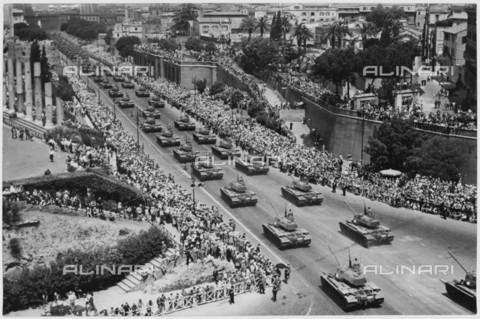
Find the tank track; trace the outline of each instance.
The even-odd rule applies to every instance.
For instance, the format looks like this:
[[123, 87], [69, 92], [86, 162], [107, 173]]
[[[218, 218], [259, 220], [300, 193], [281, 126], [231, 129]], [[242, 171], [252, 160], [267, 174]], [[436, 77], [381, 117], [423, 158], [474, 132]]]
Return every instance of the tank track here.
[[372, 240], [367, 240], [363, 235], [356, 232], [351, 229], [345, 224], [343, 222], [339, 222], [340, 227], [342, 232], [349, 237], [366, 248], [368, 248], [374, 245], [374, 241]]

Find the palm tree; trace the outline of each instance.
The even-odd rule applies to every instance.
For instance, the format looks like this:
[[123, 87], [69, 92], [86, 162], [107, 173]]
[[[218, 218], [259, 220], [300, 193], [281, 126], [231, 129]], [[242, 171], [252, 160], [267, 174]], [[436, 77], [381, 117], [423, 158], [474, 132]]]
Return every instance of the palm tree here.
[[364, 47], [367, 39], [372, 37], [376, 35], [378, 32], [375, 27], [373, 23], [369, 22], [365, 22], [361, 24], [360, 29], [360, 33], [362, 40], [362, 46]]
[[261, 17], [258, 21], [256, 25], [255, 30], [259, 29], [261, 36], [263, 39], [263, 34], [270, 29], [270, 25], [268, 21], [266, 15], [265, 17]]
[[304, 49], [304, 56], [306, 53], [306, 47], [307, 41], [313, 38], [314, 36], [313, 32], [305, 25], [303, 25], [301, 29], [301, 39], [303, 43]]
[[248, 32], [249, 35], [248, 40], [250, 40], [253, 32], [256, 28], [257, 22], [255, 18], [254, 18], [248, 17], [250, 18], [243, 19], [240, 25], [240, 29], [244, 31]]
[[180, 33], [183, 35], [190, 35], [190, 25], [189, 21], [195, 20], [198, 16], [197, 12], [195, 11], [195, 7], [191, 4], [187, 4], [182, 8], [180, 12], [176, 13], [173, 19], [172, 20], [174, 23], [172, 27], [170, 29]]
[[284, 42], [286, 42], [286, 35], [291, 31], [292, 25], [289, 20], [287, 16], [283, 16], [281, 19], [281, 26]]
[[297, 46], [300, 47], [302, 42], [301, 41], [302, 31], [303, 23], [298, 24], [298, 20], [297, 22], [296, 20], [294, 28], [293, 33], [290, 37], [290, 40], [292, 40], [295, 38], [297, 42]]
[[337, 39], [341, 41], [344, 35], [349, 34], [347, 35], [351, 35], [351, 33], [348, 28], [348, 24], [347, 26], [343, 21], [336, 21], [327, 28], [327, 33], [326, 31], [325, 39], [327, 38], [331, 38], [331, 44], [332, 48], [335, 48], [335, 44]]

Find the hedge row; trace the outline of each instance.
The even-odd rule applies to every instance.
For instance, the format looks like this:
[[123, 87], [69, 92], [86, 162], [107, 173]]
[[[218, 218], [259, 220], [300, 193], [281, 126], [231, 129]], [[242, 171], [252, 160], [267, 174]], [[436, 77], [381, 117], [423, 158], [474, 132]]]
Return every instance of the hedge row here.
[[63, 270], [65, 265], [79, 265], [84, 273], [94, 270], [96, 266], [104, 265], [110, 268], [115, 265], [143, 265], [161, 254], [162, 250], [161, 242], [164, 241], [166, 247], [170, 247], [172, 243], [169, 232], [152, 227], [147, 231], [141, 231], [138, 235], [133, 235], [119, 241], [117, 245], [109, 248], [90, 251], [69, 250], [63, 253], [59, 253], [56, 260], [51, 262], [49, 266], [35, 266], [30, 269], [26, 268], [10, 276], [4, 276], [3, 283], [3, 314], [35, 307], [42, 305], [42, 295], [46, 293], [49, 300], [53, 300], [55, 291], [65, 298], [69, 291], [93, 292], [106, 289], [116, 284], [124, 278], [126, 274], [114, 275], [107, 271], [93, 275], [78, 275], [69, 273], [65, 274]]

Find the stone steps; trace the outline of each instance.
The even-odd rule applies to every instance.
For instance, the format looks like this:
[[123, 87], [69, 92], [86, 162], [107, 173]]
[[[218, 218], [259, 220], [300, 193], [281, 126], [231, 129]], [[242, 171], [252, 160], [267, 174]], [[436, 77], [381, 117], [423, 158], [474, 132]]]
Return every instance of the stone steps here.
[[[131, 291], [136, 287], [144, 281], [141, 276], [135, 272], [128, 275], [124, 280], [117, 284], [117, 288], [124, 293], [127, 293]], [[153, 259], [149, 262], [144, 265], [144, 267], [152, 267], [154, 272], [160, 270], [165, 260], [166, 260], [174, 254], [174, 249], [170, 248], [162, 255], [166, 256], [163, 258], [160, 256]], [[167, 266], [172, 268], [173, 264]]]
[[3, 123], [10, 126], [14, 125], [16, 126], [20, 126], [29, 130], [31, 135], [32, 135], [43, 140], [44, 138], [44, 134], [48, 130], [44, 127], [40, 125], [35, 124], [33, 121], [29, 121], [23, 118], [18, 117], [16, 118], [10, 118], [10, 113], [3, 111]]

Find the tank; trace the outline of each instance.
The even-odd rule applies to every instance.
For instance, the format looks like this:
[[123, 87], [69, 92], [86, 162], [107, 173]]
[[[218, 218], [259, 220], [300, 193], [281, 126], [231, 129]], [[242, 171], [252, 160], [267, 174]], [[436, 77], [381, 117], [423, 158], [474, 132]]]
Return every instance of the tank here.
[[321, 284], [323, 289], [343, 310], [348, 311], [355, 309], [381, 305], [384, 301], [384, 296], [379, 287], [373, 283], [368, 281], [367, 280], [361, 270], [360, 264], [356, 261], [352, 264], [351, 260], [348, 266], [339, 266], [335, 274], [328, 274], [324, 273], [320, 277]]
[[135, 87], [134, 83], [129, 81], [126, 81], [122, 83], [122, 86], [123, 88], [134, 89]]
[[112, 87], [108, 92], [109, 96], [113, 98], [123, 97], [123, 93], [119, 90], [119, 88], [115, 86], [116, 87]]
[[165, 102], [162, 100], [161, 100], [159, 96], [155, 95], [148, 100], [148, 105], [153, 107], [156, 108], [164, 108], [165, 106]]
[[124, 77], [119, 75], [115, 75], [113, 78], [114, 81], [117, 82], [124, 82], [125, 80], [125, 78]]
[[157, 123], [154, 117], [150, 117], [140, 124], [140, 129], [147, 133], [154, 132], [162, 132], [163, 128], [159, 121]]
[[356, 241], [363, 246], [367, 248], [374, 245], [388, 244], [392, 242], [394, 238], [393, 234], [391, 234], [390, 229], [381, 225], [379, 221], [372, 216], [367, 216], [366, 207], [363, 214], [355, 212], [348, 203], [345, 202], [352, 211], [354, 215], [353, 220], [348, 220], [344, 222], [339, 222], [340, 227], [342, 232]]
[[177, 129], [182, 131], [183, 130], [191, 131], [195, 130], [196, 126], [194, 122], [191, 121], [189, 116], [187, 115], [182, 115], [180, 118], [174, 121], [174, 124]]
[[255, 193], [247, 190], [245, 183], [242, 179], [237, 179], [237, 181], [232, 182], [227, 186], [220, 189], [221, 197], [229, 206], [233, 208], [235, 207], [256, 206], [258, 199]]
[[158, 119], [162, 118], [161, 117], [161, 112], [157, 110], [153, 107], [152, 106], [148, 106], [145, 110], [142, 111], [142, 115], [145, 117], [154, 117]]
[[122, 108], [130, 108], [135, 106], [134, 102], [127, 96], [124, 96], [121, 100], [116, 103]]
[[215, 144], [217, 140], [216, 135], [210, 132], [211, 131], [205, 128], [203, 128], [195, 132], [193, 132], [193, 139], [199, 144]]
[[275, 244], [278, 248], [283, 249], [295, 247], [305, 246], [309, 246], [312, 240], [310, 235], [308, 231], [302, 228], [299, 228], [295, 222], [291, 210], [288, 213], [285, 209], [285, 216], [280, 218], [277, 217], [273, 223], [262, 224], [264, 234], [267, 238]]
[[174, 158], [175, 158], [181, 163], [194, 162], [199, 153], [198, 151], [196, 152], [193, 151], [190, 141], [185, 143], [181, 144], [180, 147], [176, 148], [173, 150]]
[[136, 96], [139, 97], [150, 97], [150, 93], [149, 92], [146, 88], [143, 87], [139, 87], [135, 92]]
[[235, 147], [235, 143], [230, 139], [221, 139], [218, 145], [216, 145], [212, 146], [212, 151], [214, 154], [222, 159], [227, 159], [230, 157], [240, 156], [241, 154], [240, 150], [239, 149]]
[[264, 161], [263, 156], [255, 156], [249, 155], [242, 158], [235, 160], [235, 167], [239, 170], [243, 172], [248, 175], [258, 175], [267, 174], [269, 171], [269, 167]]
[[297, 206], [317, 205], [321, 205], [323, 202], [323, 196], [320, 192], [316, 192], [312, 190], [312, 186], [305, 180], [293, 180], [291, 185], [287, 186], [281, 187], [282, 196]]
[[181, 142], [179, 137], [173, 135], [173, 131], [171, 127], [170, 126], [165, 130], [161, 132], [163, 133], [156, 135], [157, 144], [158, 143], [161, 147], [165, 147], [180, 146]]
[[464, 267], [452, 253], [449, 250], [448, 252], [452, 257], [459, 265], [465, 272], [466, 274], [464, 279], [449, 281], [441, 280], [445, 285], [448, 295], [450, 298], [458, 303], [463, 305], [471, 310], [476, 313], [476, 271], [467, 271]]
[[213, 165], [212, 158], [206, 156], [202, 159], [198, 159], [193, 167], [193, 173], [198, 179], [202, 181], [213, 180], [219, 180], [223, 178], [223, 171], [220, 167]]

